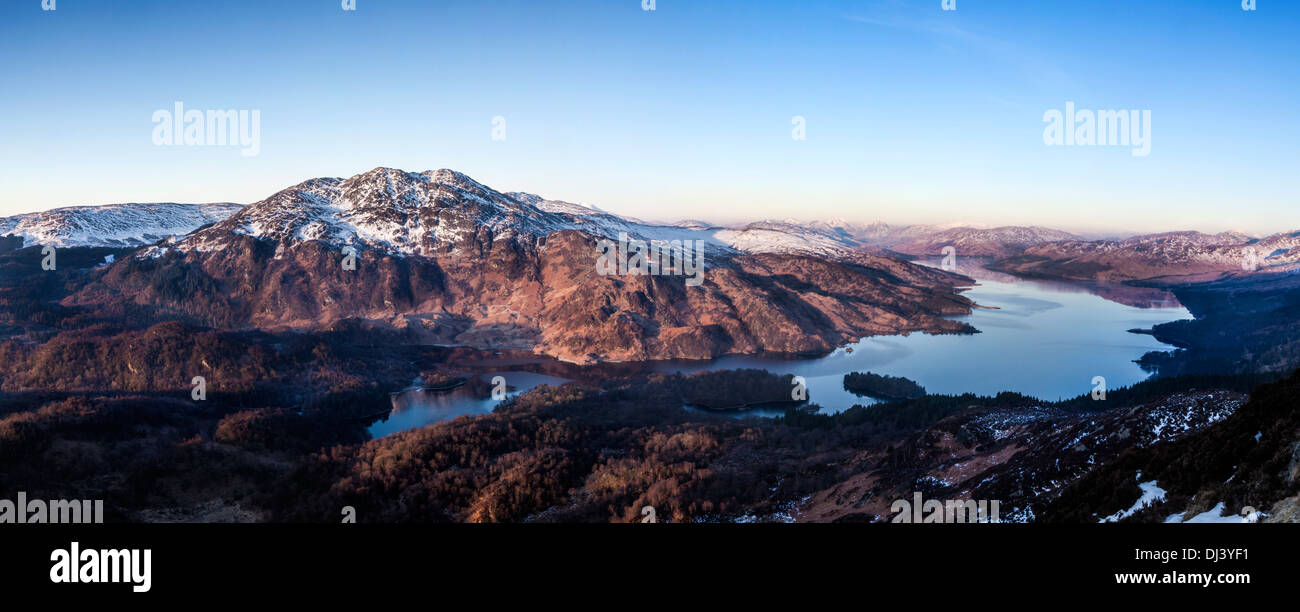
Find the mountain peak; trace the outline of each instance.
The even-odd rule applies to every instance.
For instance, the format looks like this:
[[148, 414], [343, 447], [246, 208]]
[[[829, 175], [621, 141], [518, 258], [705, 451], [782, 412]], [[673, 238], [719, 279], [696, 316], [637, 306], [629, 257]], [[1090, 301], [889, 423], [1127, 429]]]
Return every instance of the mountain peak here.
[[455, 170], [441, 169], [416, 173], [382, 166], [345, 179], [327, 178], [309, 180], [259, 201], [217, 226], [196, 234], [176, 246], [182, 250], [195, 249], [203, 251], [225, 248], [230, 234], [246, 235], [282, 243], [318, 241], [371, 248], [399, 255], [440, 253], [459, 245], [477, 249], [490, 248], [495, 241], [520, 236], [540, 236], [575, 225], [565, 218], [499, 192]]
[[480, 190], [495, 191], [469, 176], [461, 172], [450, 169], [443, 168], [435, 170], [427, 171], [420, 174], [436, 183], [463, 188]]

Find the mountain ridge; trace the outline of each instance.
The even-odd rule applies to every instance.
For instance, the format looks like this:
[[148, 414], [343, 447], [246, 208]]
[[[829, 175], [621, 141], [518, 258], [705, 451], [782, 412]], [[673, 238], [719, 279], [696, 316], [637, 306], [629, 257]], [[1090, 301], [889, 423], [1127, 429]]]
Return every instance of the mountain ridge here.
[[188, 234], [203, 225], [220, 221], [239, 211], [243, 205], [230, 203], [191, 204], [175, 203], [124, 203], [93, 206], [73, 206], [0, 218], [0, 236], [14, 236], [23, 238], [23, 246], [41, 245], [59, 247], [136, 247], [154, 243], [172, 236]]
[[[957, 293], [970, 279], [891, 258], [847, 250], [832, 257], [800, 252], [744, 252], [703, 230], [647, 225], [612, 216], [503, 194], [449, 169], [416, 173], [378, 168], [349, 178], [311, 179], [280, 191], [219, 222], [173, 241], [146, 248], [95, 273], [91, 282], [63, 301], [67, 307], [127, 302], [165, 316], [223, 328], [316, 329], [349, 318], [404, 332], [417, 342], [493, 348], [523, 348], [578, 363], [676, 358], [705, 359], [727, 354], [817, 354], [869, 335], [913, 332], [969, 333], [975, 330], [947, 317], [968, 313], [973, 302]], [[624, 232], [642, 239], [699, 239], [705, 244], [702, 287], [688, 287], [680, 275], [597, 275], [596, 243]], [[355, 270], [344, 268], [345, 247], [355, 247]]]

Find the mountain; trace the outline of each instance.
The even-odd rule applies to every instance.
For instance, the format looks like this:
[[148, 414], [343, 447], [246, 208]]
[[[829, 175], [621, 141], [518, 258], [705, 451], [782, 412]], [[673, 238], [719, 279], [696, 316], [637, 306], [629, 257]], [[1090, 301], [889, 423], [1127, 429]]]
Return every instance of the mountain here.
[[[805, 251], [742, 252], [731, 245], [748, 246], [723, 231], [651, 225], [584, 207], [523, 194], [507, 195], [450, 169], [417, 173], [380, 168], [348, 178], [317, 178], [287, 188], [207, 228], [116, 262], [63, 302], [67, 306], [128, 303], [201, 324], [228, 328], [317, 329], [345, 319], [402, 331], [421, 342], [492, 348], [522, 348], [576, 362], [716, 357], [723, 354], [822, 353], [863, 336], [912, 332], [967, 333], [973, 329], [946, 317], [969, 312], [972, 303], [957, 291], [972, 280], [870, 253], [846, 253], [842, 259], [814, 256]], [[702, 285], [690, 286], [681, 275], [600, 275], [596, 271], [597, 243], [623, 232], [644, 239], [703, 241]], [[345, 246], [356, 250], [356, 270], [344, 268]]]
[[959, 227], [927, 231], [922, 228], [914, 228], [910, 236], [904, 234], [886, 244], [888, 248], [901, 253], [919, 256], [942, 255], [944, 248], [952, 246], [958, 257], [1007, 257], [1038, 245], [1066, 240], [1079, 240], [1079, 236], [1054, 229], [1032, 226], [1005, 226], [992, 228]]
[[24, 246], [41, 245], [61, 248], [72, 247], [136, 247], [154, 243], [169, 237], [187, 234], [201, 226], [223, 220], [242, 209], [241, 205], [228, 203], [200, 204], [156, 203], [148, 204], [129, 203], [98, 206], [77, 206], [0, 218], [0, 237], [8, 236], [21, 238]]
[[863, 246], [852, 239], [791, 222], [764, 221], [749, 224], [736, 228], [721, 229], [713, 234], [714, 238], [738, 250], [753, 253], [806, 253], [826, 257], [840, 257]]
[[[320, 240], [372, 249], [395, 255], [430, 254], [490, 236], [492, 240], [518, 235], [543, 236], [566, 229], [615, 240], [622, 234], [642, 240], [703, 240], [710, 249], [726, 254], [734, 250], [753, 253], [800, 253], [829, 256], [846, 254], [857, 245], [793, 224], [757, 223], [733, 229], [700, 225], [655, 225], [595, 208], [521, 192], [499, 193], [458, 172], [449, 170], [415, 173], [383, 168], [349, 178], [317, 178], [291, 187], [225, 220], [219, 233], [230, 232], [290, 243]], [[213, 248], [202, 239], [187, 241], [186, 246], [199, 250]]]
[[668, 225], [656, 225], [606, 212], [594, 207], [548, 199], [532, 194], [516, 192], [507, 195], [547, 211], [571, 216], [576, 223], [587, 222], [586, 229], [596, 234], [615, 237], [622, 231], [631, 235], [651, 238], [666, 234], [683, 235], [683, 230], [690, 230], [695, 239], [702, 239], [713, 245], [748, 253], [769, 253], [806, 254], [832, 258], [846, 257], [856, 251], [877, 252], [837, 228], [789, 220], [771, 220], [755, 222], [733, 227], [724, 227], [698, 220], [686, 220]]
[[[1005, 256], [1021, 252], [1029, 246], [1053, 240], [1077, 240], [1078, 236], [1044, 228], [1029, 227], [977, 228], [964, 226], [890, 225], [882, 222], [858, 223], [840, 219], [806, 222], [790, 219], [761, 221], [727, 228], [696, 219], [670, 224], [654, 224], [587, 206], [523, 192], [494, 193], [501, 199], [478, 204], [512, 212], [501, 226], [540, 235], [561, 229], [575, 229], [597, 236], [617, 239], [622, 232], [639, 239], [701, 239], [713, 248], [752, 253], [804, 254], [836, 258], [860, 252], [882, 255], [892, 252], [920, 256], [941, 254], [944, 246], [955, 246], [960, 256]], [[382, 211], [351, 207], [353, 201], [339, 198], [344, 190], [359, 201], [369, 197], [369, 190], [396, 190], [398, 215], [433, 203], [455, 190], [457, 197], [483, 198], [486, 187], [451, 169], [417, 174], [397, 171], [381, 183], [361, 186], [362, 177], [312, 179], [280, 193], [282, 203], [294, 203], [292, 211], [250, 213], [235, 231], [262, 236], [295, 240], [329, 239], [406, 255], [421, 253], [428, 245], [412, 239], [437, 220], [426, 215], [404, 216], [400, 228]], [[187, 234], [202, 226], [225, 220], [244, 208], [236, 204], [175, 204], [167, 203], [70, 207], [0, 219], [0, 250], [37, 244], [64, 247], [139, 247]], [[451, 191], [430, 196], [411, 186], [410, 180], [439, 182]]]
[[842, 219], [831, 219], [806, 222], [787, 220], [779, 223], [784, 227], [800, 227], [834, 241], [864, 249], [872, 248], [921, 257], [941, 255], [945, 247], [953, 247], [959, 257], [1005, 257], [1019, 253], [1033, 246], [1060, 240], [1082, 240], [1079, 236], [1067, 232], [1036, 226], [977, 227], [965, 224], [935, 225], [892, 225], [884, 222], [858, 223]]
[[877, 220], [872, 222], [856, 222], [841, 218], [833, 218], [824, 220], [800, 221], [792, 219], [783, 220], [788, 224], [800, 225], [809, 229], [834, 235], [866, 245], [888, 247], [895, 244], [932, 235], [946, 230], [968, 226], [961, 224], [940, 225], [912, 224], [896, 225]]
[[1227, 232], [1213, 235], [1187, 231], [1134, 236], [1123, 240], [1065, 241], [1044, 244], [1028, 248], [1021, 254], [1008, 257], [991, 265], [993, 269], [1020, 275], [1094, 281], [1144, 281], [1166, 283], [1186, 283], [1207, 281], [1230, 276], [1269, 272], [1291, 272], [1300, 266], [1300, 232], [1277, 234], [1260, 239], [1234, 232]]

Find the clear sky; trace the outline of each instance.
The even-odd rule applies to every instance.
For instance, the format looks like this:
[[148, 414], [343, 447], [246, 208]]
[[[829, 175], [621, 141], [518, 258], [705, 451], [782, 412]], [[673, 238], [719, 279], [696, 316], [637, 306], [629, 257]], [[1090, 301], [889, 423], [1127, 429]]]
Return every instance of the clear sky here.
[[[651, 219], [843, 218], [866, 221], [1045, 225], [1080, 231], [1222, 230], [1231, 228], [1264, 233], [1300, 228], [1300, 1], [1258, 0], [1257, 11], [1242, 11], [1241, 0], [957, 0], [957, 11], [943, 11], [940, 0], [656, 0], [655, 11], [642, 10], [641, 0], [357, 0], [355, 11], [343, 11], [339, 0], [57, 0], [54, 11], [42, 11], [42, 0], [3, 0], [0, 9], [0, 216], [69, 205], [138, 201], [256, 201], [309, 177], [347, 176], [376, 167], [459, 170], [499, 190], [523, 190]], [[237, 147], [155, 146], [152, 115], [180, 100], [188, 109], [254, 109], [260, 111], [260, 153], [246, 158]], [[1046, 146], [1043, 114], [1070, 101], [1081, 109], [1151, 110], [1151, 154], [1137, 158], [1128, 147]], [[806, 120], [806, 141], [791, 138], [795, 115]], [[505, 140], [492, 140], [493, 117], [505, 117]]]

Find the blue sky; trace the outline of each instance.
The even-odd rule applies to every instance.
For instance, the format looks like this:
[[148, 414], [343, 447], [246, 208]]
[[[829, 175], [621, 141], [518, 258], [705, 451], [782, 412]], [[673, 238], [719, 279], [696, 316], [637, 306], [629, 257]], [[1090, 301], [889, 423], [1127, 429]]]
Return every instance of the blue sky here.
[[[1263, 0], [1249, 13], [1235, 0], [1103, 1], [957, 0], [957, 11], [942, 11], [940, 0], [804, 1], [657, 0], [655, 11], [642, 11], [641, 0], [559, 1], [357, 0], [357, 11], [343, 11], [338, 0], [119, 1], [57, 0], [55, 11], [41, 11], [41, 0], [5, 0], [0, 11], [0, 216], [69, 205], [135, 201], [255, 201], [309, 177], [351, 175], [381, 165], [413, 170], [456, 168], [499, 190], [524, 190], [651, 219], [701, 218], [716, 221], [785, 217], [944, 223], [1037, 224], [1082, 231], [1243, 230], [1261, 233], [1300, 229], [1300, 3]], [[1083, 109], [1151, 110], [1151, 155], [1135, 158], [1126, 147], [1047, 147], [1042, 114], [1069, 101]], [[192, 109], [257, 109], [261, 115], [259, 155], [245, 158], [236, 147], [154, 146], [152, 116], [179, 100]], [[791, 138], [794, 116], [805, 118], [807, 140]], [[505, 117], [506, 140], [491, 139], [496, 116]]]

